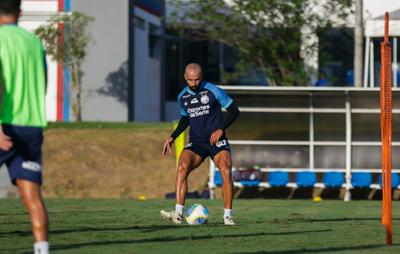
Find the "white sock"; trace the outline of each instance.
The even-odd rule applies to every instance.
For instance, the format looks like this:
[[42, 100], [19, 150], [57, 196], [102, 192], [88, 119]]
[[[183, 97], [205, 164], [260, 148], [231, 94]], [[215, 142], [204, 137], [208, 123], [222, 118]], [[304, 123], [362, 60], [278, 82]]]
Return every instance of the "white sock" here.
[[224, 209], [224, 218], [228, 217], [232, 217], [232, 209]]
[[35, 242], [34, 245], [34, 254], [49, 254], [49, 243], [46, 241], [38, 241], [40, 242]]
[[182, 216], [183, 216], [183, 212], [184, 206], [179, 204], [176, 204], [175, 207], [175, 212]]

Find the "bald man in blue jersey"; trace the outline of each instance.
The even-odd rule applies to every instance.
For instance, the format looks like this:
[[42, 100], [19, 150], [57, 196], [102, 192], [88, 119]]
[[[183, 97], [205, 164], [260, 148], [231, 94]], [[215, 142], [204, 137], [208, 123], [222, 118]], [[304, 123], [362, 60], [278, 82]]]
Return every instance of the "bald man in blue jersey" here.
[[[198, 167], [208, 156], [212, 159], [220, 171], [223, 180], [222, 189], [224, 201], [224, 225], [235, 225], [232, 215], [233, 184], [231, 174], [231, 157], [229, 144], [224, 131], [239, 117], [239, 111], [235, 102], [222, 89], [211, 83], [202, 80], [202, 71], [201, 66], [195, 63], [191, 63], [186, 66], [184, 75], [187, 85], [178, 96], [178, 101], [180, 108], [181, 118], [176, 129], [164, 143], [163, 152], [164, 155], [171, 154], [171, 148], [175, 139], [190, 125], [189, 142], [185, 147], [180, 156], [177, 168], [176, 187], [176, 201], [175, 210], [171, 212], [162, 210], [160, 213], [162, 218], [177, 224], [181, 224], [183, 220], [183, 212], [186, 194], [188, 189], [187, 178], [191, 171]], [[227, 117], [223, 120], [222, 115], [221, 107], [228, 111]]]

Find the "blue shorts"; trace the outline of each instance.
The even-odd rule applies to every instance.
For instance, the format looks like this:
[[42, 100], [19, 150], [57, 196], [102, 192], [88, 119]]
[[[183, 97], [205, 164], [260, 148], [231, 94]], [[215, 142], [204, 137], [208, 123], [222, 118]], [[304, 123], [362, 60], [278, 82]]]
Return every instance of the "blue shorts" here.
[[218, 141], [216, 145], [212, 145], [209, 143], [204, 144], [190, 143], [187, 144], [184, 149], [189, 150], [195, 153], [200, 156], [203, 160], [209, 156], [212, 160], [219, 152], [223, 151], [227, 151], [230, 152], [230, 149], [229, 144], [227, 139], [225, 139]]
[[42, 183], [41, 149], [43, 141], [43, 132], [42, 128], [34, 127], [27, 127], [3, 124], [3, 133], [11, 138], [14, 146], [8, 151], [0, 150], [0, 166], [6, 164], [12, 183], [16, 186], [16, 180], [19, 179], [27, 180], [41, 185]]

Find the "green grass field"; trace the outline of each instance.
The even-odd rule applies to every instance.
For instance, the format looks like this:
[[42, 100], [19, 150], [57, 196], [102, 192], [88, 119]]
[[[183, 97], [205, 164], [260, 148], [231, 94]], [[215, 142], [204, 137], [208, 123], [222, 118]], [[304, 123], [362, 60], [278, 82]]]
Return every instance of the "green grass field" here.
[[[272, 253], [276, 254], [287, 253], [293, 254], [302, 253], [400, 253], [400, 233], [398, 201], [394, 203], [394, 246], [385, 247], [385, 229], [380, 223], [380, 201], [354, 201], [346, 203], [342, 201], [323, 201], [318, 203], [307, 200], [235, 200], [235, 215], [237, 226], [229, 227], [222, 225], [222, 200], [188, 200], [188, 204], [199, 202], [207, 206], [210, 211], [209, 224], [201, 226], [172, 225], [160, 220], [159, 209], [172, 208], [173, 200], [163, 200], [136, 201], [131, 200], [71, 200], [55, 199], [45, 201], [48, 207], [51, 224], [50, 228], [52, 253], [72, 253], [76, 254], [97, 253], [177, 253], [193, 254], [198, 253], [238, 253], [251, 254]], [[18, 200], [2, 199], [0, 203], [0, 253], [31, 253], [32, 240], [28, 218]]]

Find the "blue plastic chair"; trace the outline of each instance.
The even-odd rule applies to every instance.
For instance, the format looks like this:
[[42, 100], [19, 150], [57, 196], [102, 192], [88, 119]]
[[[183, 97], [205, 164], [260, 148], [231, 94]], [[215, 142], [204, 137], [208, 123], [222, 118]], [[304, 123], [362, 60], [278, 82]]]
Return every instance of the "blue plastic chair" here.
[[240, 182], [243, 186], [254, 187], [258, 186], [259, 185], [261, 181], [259, 180], [241, 180]]
[[323, 182], [325, 186], [325, 187], [332, 188], [341, 188], [344, 182], [344, 174], [340, 172], [328, 172], [323, 175]]
[[[257, 180], [241, 180], [240, 183], [244, 186], [252, 187], [257, 186], [258, 186], [261, 181], [260, 179], [255, 179]], [[215, 170], [214, 179], [214, 183], [216, 186], [221, 187], [223, 182], [221, 174], [219, 170]]]
[[222, 177], [219, 170], [215, 170], [214, 179], [214, 183], [215, 185], [220, 187], [221, 185], [222, 187]]
[[286, 186], [289, 180], [289, 176], [288, 172], [278, 171], [273, 171], [275, 172], [270, 172], [268, 176], [268, 183], [273, 187], [279, 187]]
[[368, 172], [354, 172], [353, 174], [352, 172], [351, 183], [354, 188], [369, 188], [372, 183], [372, 174]]
[[295, 177], [295, 181], [298, 187], [305, 188], [312, 188], [316, 182], [316, 175], [314, 172], [306, 171], [300, 171], [302, 172], [297, 172]]
[[[397, 188], [400, 184], [400, 178], [398, 173], [392, 173], [392, 188]], [[378, 183], [381, 187], [382, 185], [382, 173], [380, 173], [378, 177]]]

